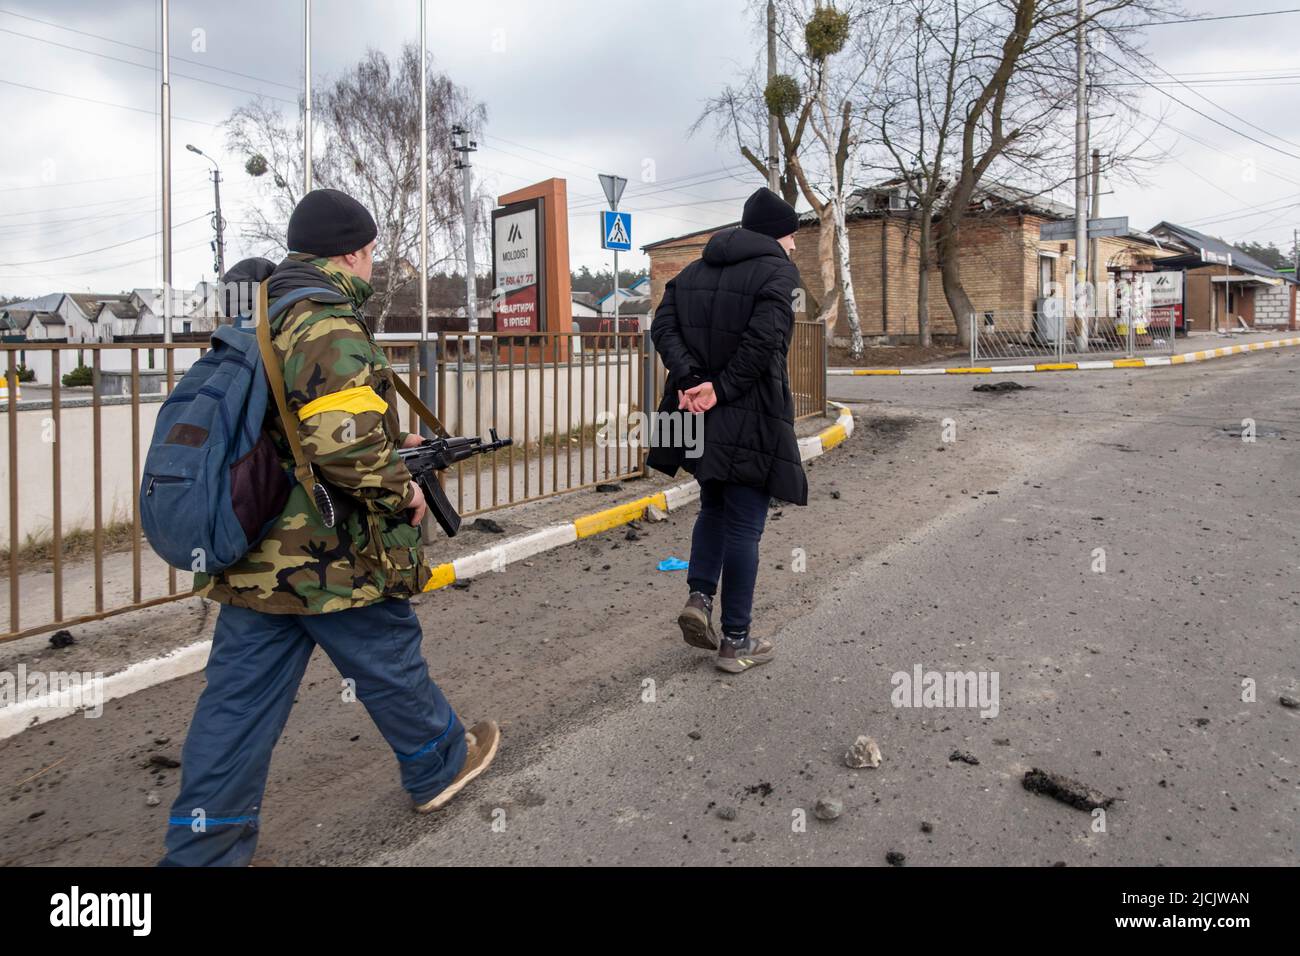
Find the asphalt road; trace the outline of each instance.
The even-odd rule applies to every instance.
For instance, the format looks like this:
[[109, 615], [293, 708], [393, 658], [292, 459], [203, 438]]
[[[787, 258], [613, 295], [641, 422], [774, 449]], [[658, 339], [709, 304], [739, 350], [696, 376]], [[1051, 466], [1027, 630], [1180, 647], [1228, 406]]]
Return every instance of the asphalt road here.
[[[270, 772], [260, 852], [277, 863], [882, 864], [893, 850], [910, 864], [1296, 864], [1300, 715], [1277, 700], [1300, 689], [1300, 351], [1291, 350], [1168, 369], [1016, 376], [1033, 390], [985, 396], [970, 389], [989, 377], [832, 378], [832, 397], [853, 399], [859, 427], [848, 443], [810, 468], [811, 506], [773, 511], [766, 537], [755, 626], [778, 643], [778, 660], [741, 676], [724, 675], [682, 642], [671, 621], [686, 593], [682, 576], [653, 571], [659, 558], [687, 554], [691, 513], [646, 528], [635, 542], [611, 533], [420, 601], [432, 671], [467, 722], [490, 714], [504, 723], [499, 763], [438, 818], [416, 818], [405, 805], [391, 758], [358, 705], [341, 703], [337, 673], [317, 654]], [[11, 794], [0, 807], [0, 863], [144, 863], [156, 858], [177, 775], [148, 768], [151, 753], [177, 754], [202, 677], [194, 675], [113, 703], [101, 720], [65, 719], [0, 743], [0, 773]], [[996, 717], [970, 707], [894, 707], [893, 676], [921, 670], [982, 672], [998, 679]], [[1020, 786], [1032, 766], [1068, 775], [1115, 799], [1103, 821]], [[859, 733], [874, 736], [884, 756], [879, 769], [849, 770], [841, 757]], [[840, 818], [825, 823], [812, 812], [821, 796], [843, 802]], [[1227, 433], [1252, 417], [1261, 436], [1251, 444]], [[1256, 701], [1242, 701], [1245, 680], [1254, 681]]]

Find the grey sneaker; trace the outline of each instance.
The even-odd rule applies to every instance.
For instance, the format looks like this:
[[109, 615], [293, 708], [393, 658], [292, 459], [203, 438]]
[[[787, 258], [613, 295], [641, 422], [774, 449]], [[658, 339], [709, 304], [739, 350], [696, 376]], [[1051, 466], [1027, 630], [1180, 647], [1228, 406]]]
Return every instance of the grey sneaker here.
[[494, 759], [500, 743], [500, 731], [495, 721], [487, 720], [474, 725], [466, 734], [467, 750], [466, 760], [460, 771], [446, 788], [426, 803], [413, 805], [417, 813], [429, 813], [441, 809], [469, 783], [487, 770]]
[[741, 645], [728, 640], [722, 640], [716, 663], [717, 669], [730, 673], [740, 673], [754, 666], [771, 661], [774, 657], [775, 649], [773, 643], [767, 640], [751, 636]]
[[685, 641], [690, 646], [717, 652], [720, 642], [719, 635], [711, 620], [712, 597], [699, 592], [691, 592], [687, 603], [677, 619]]

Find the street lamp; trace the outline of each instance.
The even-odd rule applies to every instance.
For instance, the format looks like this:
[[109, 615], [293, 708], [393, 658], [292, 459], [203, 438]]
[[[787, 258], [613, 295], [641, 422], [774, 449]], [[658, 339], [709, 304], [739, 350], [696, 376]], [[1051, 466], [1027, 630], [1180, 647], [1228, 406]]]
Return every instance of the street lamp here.
[[221, 177], [218, 165], [213, 159], [193, 144], [186, 144], [186, 149], [208, 160], [213, 165], [212, 178], [214, 186], [214, 192], [215, 210], [213, 220], [216, 236], [216, 240], [213, 247], [215, 252], [215, 265], [218, 282], [225, 273], [224, 264], [224, 221], [221, 216], [220, 193], [219, 188]]

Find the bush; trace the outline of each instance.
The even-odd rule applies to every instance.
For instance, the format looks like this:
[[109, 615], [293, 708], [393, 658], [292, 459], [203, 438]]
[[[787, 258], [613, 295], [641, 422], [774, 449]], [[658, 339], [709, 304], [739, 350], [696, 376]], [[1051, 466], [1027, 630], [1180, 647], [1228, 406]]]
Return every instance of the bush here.
[[16, 367], [17, 378], [19, 382], [35, 382], [36, 378], [34, 370], [27, 368], [24, 363], [19, 363]]
[[86, 386], [93, 384], [93, 370], [83, 364], [62, 376], [62, 384], [67, 387]]

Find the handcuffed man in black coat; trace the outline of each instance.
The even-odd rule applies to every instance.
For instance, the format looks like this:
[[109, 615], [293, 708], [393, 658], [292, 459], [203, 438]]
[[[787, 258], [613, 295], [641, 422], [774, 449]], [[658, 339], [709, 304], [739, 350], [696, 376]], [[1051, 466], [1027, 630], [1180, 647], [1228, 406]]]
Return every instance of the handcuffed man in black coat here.
[[[648, 464], [672, 476], [681, 467], [694, 475], [701, 488], [701, 508], [694, 528], [688, 580], [691, 595], [678, 620], [686, 643], [718, 652], [717, 667], [736, 674], [774, 658], [773, 642], [750, 635], [751, 611], [758, 566], [759, 545], [771, 497], [805, 506], [808, 488], [793, 427], [794, 409], [787, 371], [787, 355], [793, 332], [793, 297], [801, 279], [789, 257], [799, 223], [795, 209], [763, 187], [746, 200], [740, 227], [714, 234], [698, 259], [668, 283], [651, 325], [651, 336], [669, 374]], [[703, 413], [702, 452], [694, 458], [681, 443], [661, 444], [667, 412]], [[712, 622], [712, 603], [721, 578], [721, 638]], [[671, 429], [678, 437], [691, 433], [686, 428]]]

